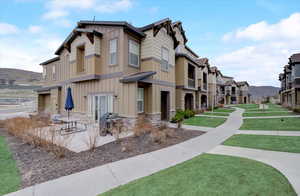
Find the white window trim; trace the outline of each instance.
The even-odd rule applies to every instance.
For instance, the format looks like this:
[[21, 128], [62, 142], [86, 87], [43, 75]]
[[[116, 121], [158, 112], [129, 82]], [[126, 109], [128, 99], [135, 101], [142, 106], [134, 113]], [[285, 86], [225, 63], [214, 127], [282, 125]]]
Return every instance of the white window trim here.
[[[137, 113], [144, 113], [144, 88], [138, 88], [137, 91]], [[138, 106], [138, 102], [142, 102], [142, 109], [140, 112]], [[139, 98], [139, 90], [142, 90], [142, 98]]]
[[[110, 39], [108, 45], [108, 51], [109, 57], [108, 59], [109, 63], [107, 64], [112, 65], [117, 65], [118, 63], [118, 38], [112, 38], [114, 39]], [[116, 52], [115, 50], [116, 56], [116, 62], [113, 64], [111, 61], [111, 53], [112, 55], [110, 48], [111, 50], [111, 43], [112, 41], [116, 41]]]
[[[140, 66], [140, 44], [136, 41], [129, 39], [128, 44], [128, 61], [129, 65], [134, 67], [139, 68]], [[131, 43], [137, 45], [138, 47], [138, 55], [137, 53], [138, 57], [138, 65], [131, 64], [130, 59], [130, 45]]]
[[45, 81], [47, 75], [47, 71], [46, 67], [43, 67], [43, 71], [42, 76]]
[[[161, 69], [164, 71], [169, 71], [169, 50], [165, 47], [161, 47]], [[163, 69], [162, 63], [164, 59], [163, 58], [163, 50], [166, 50], [168, 54], [167, 66], [166, 70], [164, 67]]]
[[52, 79], [55, 80], [56, 79], [55, 75], [56, 77], [56, 68], [55, 64], [52, 68]]
[[[98, 107], [100, 107], [100, 97], [103, 96], [107, 97], [107, 111], [109, 112], [113, 112], [113, 107], [114, 103], [113, 96], [112, 94], [104, 94], [98, 93], [100, 94], [92, 94], [88, 95], [88, 114], [94, 121], [95, 119], [95, 107], [94, 109], [95, 103], [95, 97], [98, 96]], [[98, 122], [100, 119], [100, 117], [98, 113]], [[100, 112], [100, 110], [97, 111]]]

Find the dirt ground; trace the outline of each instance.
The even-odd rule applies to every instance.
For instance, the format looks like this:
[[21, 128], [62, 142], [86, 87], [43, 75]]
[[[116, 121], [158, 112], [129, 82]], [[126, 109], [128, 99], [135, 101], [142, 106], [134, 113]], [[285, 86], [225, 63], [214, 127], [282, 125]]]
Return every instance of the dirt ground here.
[[205, 132], [180, 129], [175, 129], [173, 136], [166, 139], [165, 143], [154, 143], [149, 134], [136, 137], [133, 136], [121, 139], [117, 142], [112, 142], [96, 148], [94, 151], [88, 151], [77, 153], [67, 151], [64, 158], [56, 158], [55, 155], [42, 148], [30, 145], [15, 137], [8, 134], [5, 130], [0, 128], [0, 135], [5, 137], [15, 160], [16, 160], [22, 177], [22, 187], [24, 188], [36, 184], [55, 179], [59, 177], [68, 175], [112, 162], [124, 159], [170, 146], [187, 140], [199, 136]]

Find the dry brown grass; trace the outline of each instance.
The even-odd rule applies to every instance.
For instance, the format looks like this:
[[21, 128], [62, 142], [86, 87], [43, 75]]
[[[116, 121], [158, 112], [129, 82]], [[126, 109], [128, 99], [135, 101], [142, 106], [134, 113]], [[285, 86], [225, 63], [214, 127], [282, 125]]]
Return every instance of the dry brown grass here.
[[44, 116], [43, 117], [35, 116], [31, 116], [31, 118], [19, 117], [12, 118], [5, 121], [4, 126], [10, 134], [21, 139], [24, 142], [32, 145], [36, 147], [41, 147], [54, 154], [56, 157], [61, 158], [65, 156], [66, 150], [64, 146], [70, 141], [70, 136], [62, 136], [56, 131], [56, 127], [50, 126], [50, 119]]

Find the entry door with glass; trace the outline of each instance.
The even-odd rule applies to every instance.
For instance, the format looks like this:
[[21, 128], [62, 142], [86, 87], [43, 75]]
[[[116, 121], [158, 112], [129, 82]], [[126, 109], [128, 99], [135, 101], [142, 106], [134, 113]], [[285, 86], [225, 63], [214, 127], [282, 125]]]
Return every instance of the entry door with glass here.
[[99, 121], [103, 115], [109, 112], [113, 112], [113, 99], [112, 95], [92, 95], [90, 98], [90, 111], [92, 114], [93, 118], [95, 121]]

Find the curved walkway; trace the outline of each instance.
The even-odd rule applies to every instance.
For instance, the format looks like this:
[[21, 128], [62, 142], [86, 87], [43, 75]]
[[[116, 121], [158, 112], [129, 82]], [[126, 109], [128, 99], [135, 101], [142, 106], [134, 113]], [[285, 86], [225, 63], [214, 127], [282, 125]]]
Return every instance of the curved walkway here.
[[107, 191], [120, 185], [125, 184], [136, 179], [149, 175], [177, 164], [183, 162], [210, 150], [221, 143], [234, 134], [242, 124], [242, 117], [243, 109], [237, 109], [235, 112], [231, 113], [225, 123], [218, 127], [200, 136], [176, 145], [156, 151], [144, 154], [104, 165], [50, 181], [27, 188], [14, 193], [9, 194], [6, 196], [52, 196], [56, 195], [73, 196], [93, 196]]
[[[300, 153], [293, 153], [272, 151], [255, 149], [250, 148], [238, 147], [219, 145], [207, 153], [215, 154], [228, 155], [242, 157], [260, 161], [269, 165], [279, 170], [289, 181], [292, 185], [298, 195], [300, 195]], [[235, 134], [248, 134], [271, 135], [280, 135], [299, 136], [299, 132], [283, 131], [264, 131], [244, 130], [240, 131], [238, 130]], [[272, 117], [245, 117], [242, 119], [268, 118], [282, 118], [279, 116]], [[290, 117], [300, 117], [298, 116], [287, 116]]]
[[220, 145], [215, 148], [208, 153], [216, 154], [236, 156], [252, 159], [265, 163], [279, 170], [283, 174], [284, 174], [289, 181], [292, 185], [298, 195], [300, 195], [300, 154], [298, 153], [279, 152], [264, 150], [253, 149], [240, 147], [226, 146]]

